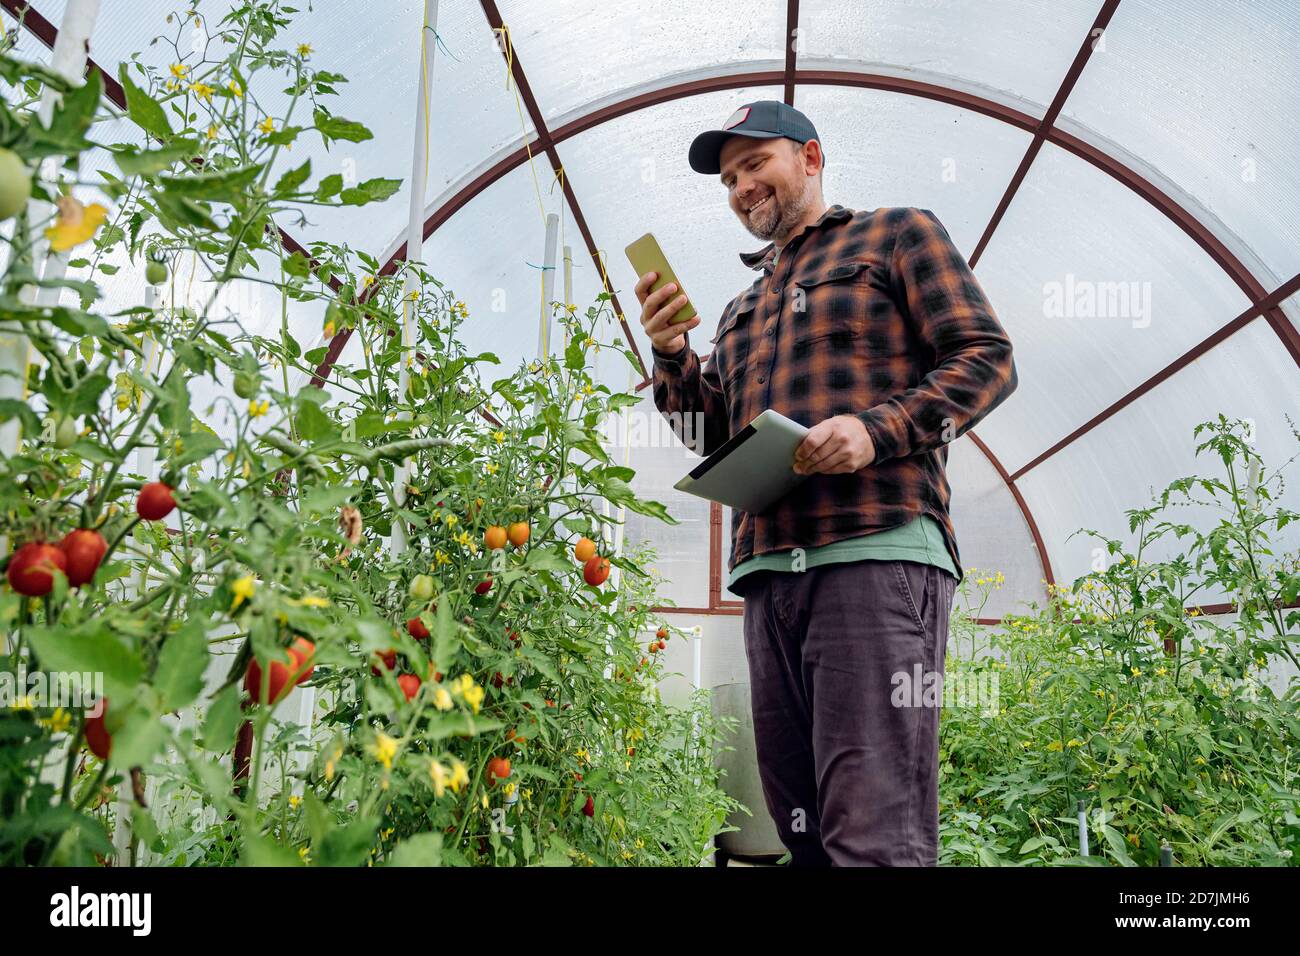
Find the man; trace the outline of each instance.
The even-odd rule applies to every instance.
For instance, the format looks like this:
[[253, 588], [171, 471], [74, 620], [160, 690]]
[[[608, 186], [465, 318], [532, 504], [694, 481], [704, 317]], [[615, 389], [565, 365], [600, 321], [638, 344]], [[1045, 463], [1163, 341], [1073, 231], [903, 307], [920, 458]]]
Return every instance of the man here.
[[686, 300], [671, 284], [650, 294], [656, 273], [640, 276], [641, 322], [653, 345], [655, 405], [674, 423], [697, 419], [704, 431], [696, 450], [708, 454], [768, 407], [810, 427], [792, 466], [809, 479], [762, 514], [733, 512], [728, 588], [742, 597], [757, 751], [765, 801], [795, 865], [936, 865], [938, 845], [938, 709], [952, 598], [963, 572], [948, 509], [947, 446], [1008, 397], [1018, 384], [1010, 342], [961, 253], [932, 212], [913, 208], [882, 208], [867, 213], [824, 203], [821, 185], [824, 155], [814, 127], [804, 114], [778, 101], [756, 101], [736, 111], [721, 128], [697, 135], [688, 154], [693, 170], [721, 178], [732, 211], [751, 234], [770, 243], [740, 259], [763, 274], [724, 310], [706, 363], [689, 346], [688, 333], [701, 322], [667, 323]]

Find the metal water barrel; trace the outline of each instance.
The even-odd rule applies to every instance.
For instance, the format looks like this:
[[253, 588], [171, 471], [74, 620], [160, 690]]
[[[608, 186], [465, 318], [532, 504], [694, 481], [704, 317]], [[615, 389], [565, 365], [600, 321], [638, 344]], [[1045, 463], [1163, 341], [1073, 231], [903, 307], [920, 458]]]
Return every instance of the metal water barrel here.
[[723, 790], [748, 808], [753, 816], [737, 810], [727, 817], [726, 824], [740, 829], [719, 834], [716, 840], [717, 847], [724, 855], [745, 858], [778, 858], [787, 853], [765, 804], [757, 760], [749, 683], [721, 684], [710, 689], [713, 715], [738, 718], [736, 733], [725, 736], [723, 743], [735, 749], [715, 752], [715, 764], [725, 771], [720, 783]]

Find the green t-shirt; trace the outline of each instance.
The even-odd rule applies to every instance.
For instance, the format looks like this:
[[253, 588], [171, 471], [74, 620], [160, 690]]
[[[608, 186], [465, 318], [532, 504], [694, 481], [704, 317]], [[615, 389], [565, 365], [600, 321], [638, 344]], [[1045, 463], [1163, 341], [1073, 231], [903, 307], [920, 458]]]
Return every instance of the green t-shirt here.
[[[935, 565], [949, 572], [956, 580], [961, 578], [946, 548], [941, 528], [935, 519], [923, 513], [906, 524], [883, 531], [838, 541], [819, 547], [803, 549], [802, 570], [822, 565], [867, 560], [906, 560]], [[742, 576], [758, 570], [795, 571], [795, 550], [787, 550], [755, 556], [742, 561], [729, 574], [727, 588], [734, 594], [741, 594], [732, 587]]]

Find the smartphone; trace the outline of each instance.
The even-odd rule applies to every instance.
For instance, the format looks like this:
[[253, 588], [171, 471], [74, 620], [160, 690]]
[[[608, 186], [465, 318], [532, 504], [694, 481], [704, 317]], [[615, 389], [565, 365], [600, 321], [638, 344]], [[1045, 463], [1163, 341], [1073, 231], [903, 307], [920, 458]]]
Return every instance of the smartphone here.
[[[653, 234], [647, 233], [626, 247], [625, 252], [638, 278], [650, 272], [656, 272], [658, 277], [651, 287], [650, 292], [655, 291], [670, 283], [677, 283], [678, 287], [677, 295], [686, 293], [681, 285]], [[688, 321], [697, 315], [690, 298], [669, 320], [670, 324], [677, 324]]]

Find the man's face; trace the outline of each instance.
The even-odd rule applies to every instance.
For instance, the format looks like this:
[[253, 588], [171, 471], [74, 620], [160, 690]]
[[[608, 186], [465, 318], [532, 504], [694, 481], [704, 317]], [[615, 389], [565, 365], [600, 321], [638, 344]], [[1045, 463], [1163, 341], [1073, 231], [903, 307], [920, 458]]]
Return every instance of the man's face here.
[[783, 138], [757, 139], [736, 135], [725, 140], [720, 155], [720, 180], [727, 189], [729, 204], [745, 228], [758, 239], [783, 241], [800, 222], [816, 196], [816, 178], [809, 175], [809, 164], [821, 161], [808, 155], [820, 149]]

